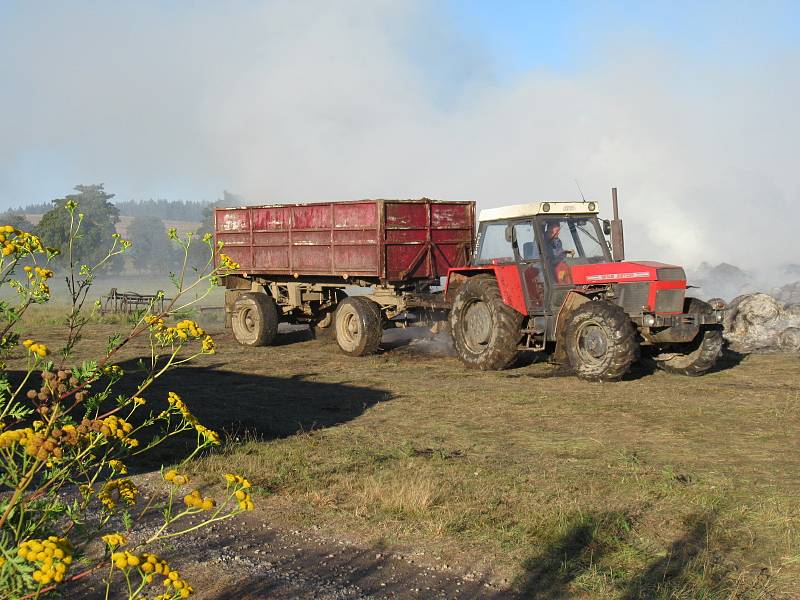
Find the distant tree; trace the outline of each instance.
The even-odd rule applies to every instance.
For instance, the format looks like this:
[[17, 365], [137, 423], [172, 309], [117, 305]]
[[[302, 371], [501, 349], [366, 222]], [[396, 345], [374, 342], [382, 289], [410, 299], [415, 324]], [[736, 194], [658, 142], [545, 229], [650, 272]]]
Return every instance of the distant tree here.
[[[84, 215], [79, 237], [74, 244], [74, 258], [77, 263], [93, 264], [103, 258], [112, 241], [112, 237], [116, 230], [115, 224], [120, 220], [118, 210], [110, 201], [115, 195], [105, 192], [103, 184], [79, 185], [75, 187], [77, 194], [70, 194], [63, 198], [53, 200], [53, 208], [44, 215], [34, 231], [42, 240], [45, 245], [61, 249], [63, 254], [58, 259], [63, 263], [67, 260], [66, 251], [70, 228], [70, 216], [64, 205], [69, 201], [73, 201], [79, 204], [76, 212]], [[110, 268], [119, 268], [120, 263], [114, 263]]]
[[175, 270], [178, 257], [177, 248], [167, 237], [167, 230], [163, 221], [155, 216], [136, 216], [127, 230], [127, 236], [133, 244], [130, 253], [134, 268], [138, 270], [147, 270], [152, 272], [165, 273]]
[[25, 215], [14, 212], [7, 212], [0, 215], [0, 225], [10, 225], [16, 229], [28, 232], [33, 232], [34, 226], [25, 216]]

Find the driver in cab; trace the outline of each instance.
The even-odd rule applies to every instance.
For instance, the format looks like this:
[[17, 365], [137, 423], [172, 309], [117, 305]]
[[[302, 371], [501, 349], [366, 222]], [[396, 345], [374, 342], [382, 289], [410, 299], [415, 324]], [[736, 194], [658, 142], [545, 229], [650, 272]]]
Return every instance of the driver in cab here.
[[559, 237], [561, 226], [560, 221], [548, 221], [546, 227], [545, 236], [555, 263], [563, 261], [566, 256], [574, 256], [574, 250], [564, 250], [562, 241]]

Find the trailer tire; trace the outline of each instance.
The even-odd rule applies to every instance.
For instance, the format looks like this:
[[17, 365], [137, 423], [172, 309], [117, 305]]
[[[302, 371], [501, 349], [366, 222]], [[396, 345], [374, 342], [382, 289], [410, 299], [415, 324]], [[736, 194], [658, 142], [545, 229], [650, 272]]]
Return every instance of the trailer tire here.
[[339, 303], [335, 315], [335, 333], [337, 342], [342, 352], [349, 356], [364, 356], [373, 354], [377, 351], [381, 341], [383, 330], [383, 321], [380, 306], [370, 299], [358, 296], [346, 298]]
[[[663, 353], [653, 357], [656, 367], [670, 373], [691, 376], [698, 376], [706, 373], [712, 368], [721, 354], [723, 343], [722, 329], [716, 326], [714, 327], [701, 328], [695, 340], [684, 344], [676, 344], [664, 349]], [[709, 304], [696, 298], [686, 298], [686, 312], [690, 314], [709, 314], [714, 312]]]
[[273, 298], [265, 293], [255, 292], [248, 292], [240, 295], [236, 300], [233, 306], [231, 324], [235, 339], [242, 345], [251, 346], [263, 346], [271, 344], [274, 340], [277, 334], [279, 319], [277, 307]]
[[326, 313], [324, 317], [314, 323], [311, 327], [312, 332], [315, 339], [328, 339], [335, 338], [335, 326], [333, 326], [335, 321], [335, 311], [331, 311]]
[[501, 370], [510, 366], [517, 356], [523, 315], [509, 306], [503, 301], [496, 278], [490, 275], [481, 274], [471, 277], [460, 285], [456, 293], [450, 313], [450, 328], [457, 353], [462, 362], [469, 368], [481, 370]]
[[608, 301], [598, 300], [582, 304], [576, 308], [570, 316], [565, 331], [565, 348], [570, 364], [578, 377], [590, 381], [617, 381], [623, 377], [637, 357], [639, 348], [636, 336], [636, 331], [629, 317], [621, 307]]

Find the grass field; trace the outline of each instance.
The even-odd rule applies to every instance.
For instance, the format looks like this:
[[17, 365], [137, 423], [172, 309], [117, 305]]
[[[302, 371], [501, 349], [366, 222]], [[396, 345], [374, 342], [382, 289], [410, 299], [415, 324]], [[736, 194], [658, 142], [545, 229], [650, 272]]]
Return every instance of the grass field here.
[[[494, 373], [467, 372], [436, 343], [413, 343], [387, 335], [384, 353], [358, 360], [342, 356], [333, 342], [313, 339], [307, 330], [284, 333], [273, 348], [243, 348], [215, 324], [219, 353], [165, 377], [147, 398], [162, 403], [168, 389], [178, 391], [207, 425], [226, 432], [226, 447], [194, 464], [195, 477], [212, 481], [220, 473], [238, 469], [252, 478], [264, 519], [294, 527], [319, 526], [325, 531], [363, 542], [404, 548], [507, 583], [510, 588], [534, 597], [637, 598], [797, 598], [800, 582], [800, 356], [729, 356], [716, 372], [696, 379], [638, 370], [618, 384], [589, 384], [543, 362]], [[118, 325], [93, 324], [77, 350], [81, 356], [95, 356]], [[24, 332], [55, 344], [50, 323], [42, 318], [26, 320]], [[127, 350], [122, 365], [129, 368], [147, 351], [142, 343]], [[174, 461], [181, 448], [174, 446], [155, 460]]]

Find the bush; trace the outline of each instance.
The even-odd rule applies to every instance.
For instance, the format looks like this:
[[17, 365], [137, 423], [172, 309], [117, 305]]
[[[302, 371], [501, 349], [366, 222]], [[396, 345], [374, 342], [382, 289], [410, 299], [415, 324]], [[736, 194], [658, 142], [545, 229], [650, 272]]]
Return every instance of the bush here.
[[[154, 403], [146, 399], [148, 387], [168, 370], [215, 350], [213, 339], [191, 319], [174, 322], [174, 313], [187, 310], [214, 287], [221, 272], [237, 266], [219, 251], [219, 267], [214, 266], [214, 250], [210, 235], [203, 238], [207, 262], [189, 282], [184, 271], [175, 277], [177, 293], [163, 312], [154, 311], [155, 303], [133, 323], [129, 331], [111, 338], [104, 355], [74, 364], [73, 350], [89, 317], [84, 307], [96, 270], [126, 251], [130, 244], [116, 236], [110, 250], [92, 265], [75, 263], [73, 246], [80, 237], [83, 219], [72, 200], [65, 203], [69, 231], [65, 251], [68, 266], [67, 281], [72, 307], [66, 318], [67, 340], [60, 352], [54, 352], [39, 340], [20, 340], [13, 330], [30, 305], [49, 302], [50, 265], [58, 251], [44, 247], [39, 238], [8, 225], [0, 227], [0, 286], [9, 285], [17, 294], [14, 301], [0, 300], [0, 352], [5, 357], [21, 349], [28, 363], [20, 382], [12, 382], [3, 362], [0, 374], [0, 554], [0, 598], [37, 598], [56, 593], [65, 585], [94, 571], [105, 572], [106, 592], [118, 585], [130, 599], [151, 593], [161, 600], [189, 597], [193, 587], [151, 549], [158, 540], [185, 535], [211, 523], [228, 519], [253, 508], [248, 480], [237, 474], [225, 475], [225, 491], [217, 498], [202, 495], [180, 471], [184, 462], [221, 442], [217, 433], [203, 426], [177, 392], [170, 392], [161, 409], [150, 409]], [[163, 489], [141, 506], [138, 487], [128, 475], [128, 460], [161, 444], [166, 438], [193, 431], [196, 441], [193, 452], [176, 468], [162, 471]], [[114, 394], [118, 384], [131, 378], [112, 362], [120, 349], [142, 335], [150, 339], [151, 355], [146, 374], [135, 382], [133, 394]], [[161, 522], [153, 535], [142, 538], [142, 519], [158, 513]], [[169, 234], [185, 256], [199, 242]], [[201, 520], [187, 524], [187, 517], [201, 514]]]

